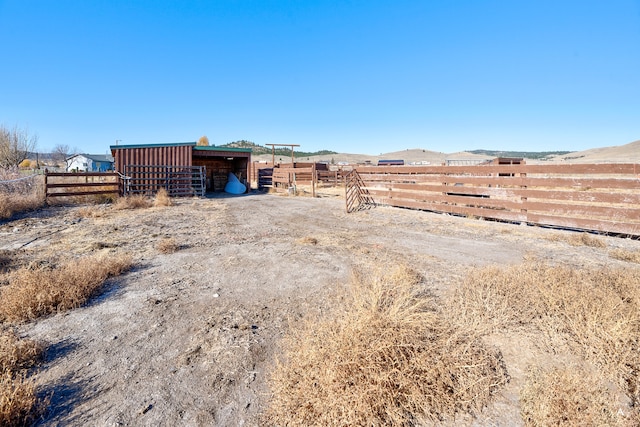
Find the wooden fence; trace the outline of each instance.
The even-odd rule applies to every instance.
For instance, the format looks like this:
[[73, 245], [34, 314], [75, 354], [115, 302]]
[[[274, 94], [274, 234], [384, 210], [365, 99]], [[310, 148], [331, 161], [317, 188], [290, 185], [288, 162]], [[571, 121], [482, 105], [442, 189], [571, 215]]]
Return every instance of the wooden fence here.
[[272, 187], [277, 190], [282, 189], [287, 190], [298, 185], [307, 185], [311, 186], [312, 192], [312, 197], [315, 197], [315, 192], [317, 181], [317, 172], [314, 164], [310, 167], [304, 168], [273, 168], [272, 177]]
[[281, 188], [287, 188], [293, 185], [305, 185], [319, 187], [334, 187], [344, 185], [347, 174], [350, 172], [342, 169], [334, 170], [318, 170], [313, 163], [308, 167], [300, 167], [280, 166], [275, 168], [271, 167], [253, 168], [256, 173], [254, 181], [257, 182], [258, 189], [263, 189], [266, 187]]
[[[351, 172], [358, 175], [358, 179], [349, 179], [347, 186], [347, 194], [355, 194], [347, 204], [347, 211], [351, 212], [360, 208], [360, 199], [371, 200], [377, 204], [513, 222], [640, 236], [640, 164], [585, 164], [581, 165], [503, 165], [449, 166], [360, 167]], [[357, 190], [348, 187], [358, 186]]]
[[117, 196], [119, 193], [119, 175], [116, 173], [105, 172], [101, 173], [96, 172], [62, 173], [45, 171], [45, 193], [46, 199], [57, 197], [91, 196], [100, 195], [112, 195]]

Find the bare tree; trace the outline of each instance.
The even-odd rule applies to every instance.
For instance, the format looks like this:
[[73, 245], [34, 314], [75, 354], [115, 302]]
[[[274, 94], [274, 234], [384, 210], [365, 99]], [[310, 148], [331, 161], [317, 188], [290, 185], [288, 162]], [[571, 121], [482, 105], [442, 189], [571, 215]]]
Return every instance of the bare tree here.
[[209, 146], [209, 140], [207, 136], [203, 134], [202, 138], [201, 136], [197, 142], [197, 146]]
[[30, 135], [27, 129], [21, 129], [16, 126], [11, 130], [3, 125], [0, 125], [0, 167], [8, 168], [13, 167], [17, 167], [21, 162], [27, 158], [30, 152], [34, 152], [37, 145], [38, 138], [37, 135]]
[[69, 145], [63, 144], [58, 144], [53, 147], [52, 156], [54, 161], [59, 164], [66, 164], [66, 160], [69, 156], [71, 152]]

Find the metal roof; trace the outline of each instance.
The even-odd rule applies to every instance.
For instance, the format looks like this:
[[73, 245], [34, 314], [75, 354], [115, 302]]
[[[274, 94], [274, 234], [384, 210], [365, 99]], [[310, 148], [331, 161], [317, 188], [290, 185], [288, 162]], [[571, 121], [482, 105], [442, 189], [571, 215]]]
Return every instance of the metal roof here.
[[113, 163], [115, 161], [114, 160], [113, 156], [109, 155], [93, 154], [80, 153], [69, 156], [64, 160], [67, 161], [76, 157], [80, 157], [81, 156], [94, 161], [101, 162], [109, 162]]
[[181, 142], [179, 143], [161, 143], [145, 144], [123, 145], [111, 145], [110, 148], [112, 150], [122, 149], [143, 148], [171, 147], [182, 146], [195, 146], [197, 142]]
[[250, 153], [253, 151], [249, 148], [230, 147], [212, 146], [195, 146], [193, 151], [220, 151], [231, 152], [246, 153]]
[[178, 143], [161, 143], [147, 144], [125, 145], [111, 145], [110, 150], [125, 149], [150, 148], [166, 147], [187, 146], [193, 146], [193, 149], [197, 151], [222, 151], [227, 152], [250, 153], [253, 151], [249, 148], [228, 147], [214, 146], [197, 146], [196, 142], [182, 142]]

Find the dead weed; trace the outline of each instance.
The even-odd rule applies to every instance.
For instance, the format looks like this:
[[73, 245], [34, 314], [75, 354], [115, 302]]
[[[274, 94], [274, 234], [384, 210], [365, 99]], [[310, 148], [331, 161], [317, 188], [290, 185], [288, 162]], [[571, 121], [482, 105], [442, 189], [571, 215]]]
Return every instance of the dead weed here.
[[434, 299], [422, 291], [421, 279], [415, 272], [405, 267], [396, 267], [385, 273], [355, 275], [349, 295], [343, 296], [339, 306], [322, 319], [312, 319], [293, 325], [283, 344], [283, 358], [278, 361], [269, 378], [271, 397], [265, 417], [268, 424], [297, 426], [316, 425], [413, 425], [452, 417], [459, 412], [473, 412], [485, 405], [497, 389], [508, 380], [499, 352], [486, 347], [477, 335], [456, 327], [450, 323], [446, 314], [438, 311]]
[[[640, 403], [638, 376], [640, 367], [640, 270], [622, 269], [586, 269], [580, 270], [537, 263], [526, 263], [521, 265], [504, 268], [486, 267], [474, 270], [453, 294], [447, 310], [460, 326], [484, 334], [499, 330], [505, 332], [523, 329], [535, 334], [541, 346], [553, 352], [557, 350], [557, 343], [565, 343], [575, 357], [599, 367], [599, 382], [608, 384], [613, 382], [621, 393], [625, 393], [634, 407]], [[543, 394], [536, 399], [551, 399], [543, 386], [522, 391], [529, 395], [539, 389]], [[585, 395], [593, 392], [585, 382], [581, 393]], [[563, 411], [560, 407], [549, 411]]]
[[573, 234], [566, 239], [568, 243], [573, 246], [585, 246], [597, 248], [602, 248], [606, 247], [606, 244], [601, 238], [595, 237], [585, 232], [586, 233]]
[[609, 254], [612, 258], [623, 261], [635, 263], [640, 263], [640, 251], [636, 250], [636, 251], [627, 250], [623, 249], [614, 249]]
[[533, 368], [529, 370], [525, 384], [520, 395], [522, 405], [521, 414], [526, 426], [603, 426], [624, 425], [627, 421], [617, 402], [617, 397], [602, 380], [601, 376], [591, 373], [577, 366], [562, 368], [556, 368], [549, 370], [543, 370], [539, 368]]
[[0, 425], [15, 426], [23, 426], [32, 425], [45, 405], [43, 401], [38, 401], [35, 394], [35, 388], [32, 380], [27, 378], [27, 370], [35, 365], [41, 358], [43, 351], [42, 345], [32, 340], [18, 338], [13, 331], [0, 327]]
[[164, 238], [158, 242], [157, 247], [158, 251], [164, 254], [167, 254], [176, 252], [180, 247], [174, 238]]
[[39, 191], [27, 194], [8, 194], [0, 193], [0, 219], [6, 219], [10, 218], [15, 214], [39, 208], [44, 205], [44, 194]]
[[143, 209], [148, 208], [152, 206], [152, 202], [149, 198], [144, 195], [140, 194], [141, 195], [132, 195], [124, 197], [119, 197], [113, 206], [115, 210], [132, 209]]
[[154, 199], [153, 206], [156, 207], [161, 207], [172, 206], [173, 203], [171, 198], [170, 198], [168, 193], [165, 188], [161, 188], [156, 194]]
[[7, 330], [5, 331], [0, 331], [0, 374], [9, 371], [14, 372], [31, 368], [41, 359], [43, 352], [43, 346], [39, 343], [32, 340], [18, 338], [13, 331]]
[[21, 268], [11, 274], [9, 284], [0, 290], [0, 320], [11, 322], [18, 322], [33, 319], [48, 314], [66, 310], [77, 307], [85, 303], [87, 299], [94, 295], [108, 277], [118, 275], [130, 268], [132, 264], [131, 256], [123, 254], [104, 254], [69, 260], [53, 268], [45, 266], [32, 268]]
[[5, 426], [29, 426], [33, 425], [46, 405], [44, 401], [39, 401], [36, 396], [35, 387], [32, 380], [27, 378], [25, 373], [15, 374], [10, 371], [0, 372], [0, 425]]

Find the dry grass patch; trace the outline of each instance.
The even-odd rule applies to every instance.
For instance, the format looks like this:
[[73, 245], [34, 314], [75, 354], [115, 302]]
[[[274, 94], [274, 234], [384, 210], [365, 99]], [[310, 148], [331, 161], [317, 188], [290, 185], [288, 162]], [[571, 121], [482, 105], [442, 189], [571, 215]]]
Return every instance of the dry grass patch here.
[[158, 242], [157, 247], [158, 251], [165, 254], [173, 253], [179, 250], [180, 246], [179, 246], [174, 238], [164, 238]]
[[130, 268], [132, 264], [132, 259], [129, 255], [119, 254], [104, 254], [69, 260], [54, 268], [46, 267], [21, 268], [11, 274], [9, 284], [0, 289], [0, 320], [11, 322], [17, 322], [34, 319], [44, 315], [78, 307], [86, 302], [91, 296], [95, 294], [108, 277], [118, 275]]
[[597, 248], [602, 248], [606, 247], [606, 243], [600, 238], [592, 236], [588, 233], [580, 233], [578, 234], [572, 234], [567, 240], [568, 243], [573, 246], [585, 246]]
[[30, 425], [34, 422], [45, 405], [44, 402], [37, 402], [33, 381], [27, 378], [27, 370], [35, 365], [41, 358], [43, 351], [43, 346], [33, 340], [19, 339], [11, 330], [3, 330], [0, 326], [0, 425], [15, 426]]
[[35, 393], [35, 387], [32, 380], [26, 378], [25, 374], [14, 374], [10, 371], [0, 372], [0, 426], [29, 426], [33, 425], [46, 405], [46, 403], [38, 400]]
[[123, 197], [118, 198], [114, 205], [114, 209], [120, 210], [127, 209], [142, 209], [151, 207], [153, 202], [149, 198], [144, 195], [134, 195]]
[[[505, 268], [489, 267], [474, 270], [454, 293], [448, 310], [461, 326], [485, 334], [494, 331], [508, 332], [522, 329], [535, 334], [542, 348], [554, 353], [559, 349], [558, 345], [565, 345], [576, 360], [583, 360], [596, 366], [601, 377], [597, 380], [604, 384], [613, 383], [620, 393], [626, 394], [633, 407], [640, 404], [639, 374], [640, 370], [640, 270], [624, 269], [588, 269], [580, 270], [534, 263]], [[597, 392], [584, 383], [584, 395]], [[552, 398], [542, 394], [538, 399]], [[607, 398], [602, 396], [593, 399]]]
[[635, 263], [640, 263], [640, 251], [635, 251], [620, 249], [614, 249], [609, 254], [612, 258], [617, 259], [623, 261]]
[[6, 219], [11, 218], [14, 214], [36, 209], [42, 207], [44, 204], [44, 194], [39, 192], [36, 192], [28, 194], [6, 194], [0, 193], [0, 219]]
[[156, 194], [153, 202], [153, 206], [156, 207], [161, 207], [172, 206], [173, 204], [172, 200], [169, 196], [168, 192], [163, 188], [161, 188]]
[[43, 346], [39, 343], [35, 341], [27, 339], [20, 339], [11, 331], [0, 331], [0, 374], [9, 371], [14, 372], [31, 368], [41, 359], [43, 352]]
[[80, 218], [99, 218], [105, 215], [105, 211], [101, 207], [92, 205], [90, 206], [86, 206], [79, 208], [76, 212], [76, 216]]
[[296, 241], [300, 244], [311, 245], [317, 245], [319, 242], [317, 238], [309, 236], [307, 236]]
[[21, 175], [18, 170], [0, 168], [0, 219], [4, 219], [11, 218], [14, 214], [39, 208], [43, 206], [45, 201], [44, 180], [43, 176], [31, 176], [26, 178]]
[[323, 318], [312, 319], [293, 325], [283, 342], [283, 357], [277, 363], [269, 378], [271, 397], [264, 421], [271, 425], [305, 426], [310, 425], [412, 425], [444, 419], [453, 419], [456, 413], [478, 411], [490, 400], [492, 395], [508, 379], [499, 354], [483, 345], [478, 336], [456, 327], [449, 322], [447, 314], [438, 312], [433, 298], [423, 292], [418, 274], [404, 267], [396, 267], [385, 273], [355, 275], [350, 294], [342, 297], [339, 305]]
[[576, 366], [543, 370], [539, 368], [530, 369], [520, 396], [522, 405], [521, 414], [526, 426], [599, 426], [628, 425], [630, 419], [626, 418], [624, 412], [620, 411], [617, 402], [617, 398], [597, 374], [590, 373]]

